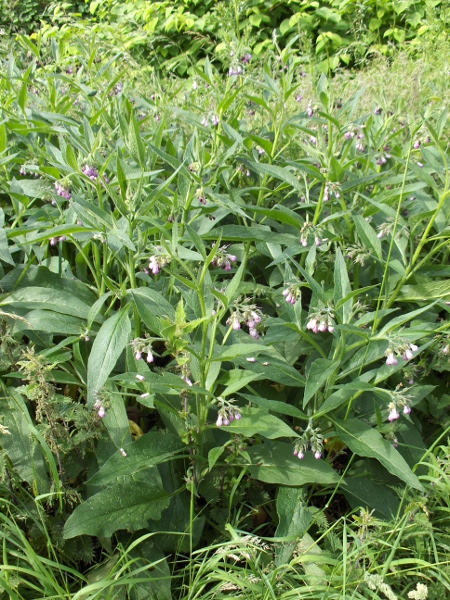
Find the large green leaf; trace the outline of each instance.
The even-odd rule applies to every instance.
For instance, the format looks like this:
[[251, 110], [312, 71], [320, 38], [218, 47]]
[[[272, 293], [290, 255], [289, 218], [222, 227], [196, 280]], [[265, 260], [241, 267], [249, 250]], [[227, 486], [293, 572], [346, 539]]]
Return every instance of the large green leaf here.
[[339, 475], [323, 460], [316, 460], [311, 453], [307, 453], [304, 459], [300, 460], [293, 455], [293, 445], [282, 442], [267, 442], [249, 447], [247, 451], [252, 463], [249, 467], [249, 471], [252, 477], [264, 482], [292, 486], [301, 486], [311, 482], [324, 485], [331, 485], [339, 482]]
[[305, 501], [305, 488], [297, 487], [280, 486], [277, 496], [277, 501], [276, 505], [279, 521], [276, 533], [276, 538], [285, 538], [276, 549], [276, 565], [280, 566], [288, 563], [291, 558], [299, 539], [305, 534], [312, 520], [312, 515]]
[[367, 507], [376, 511], [381, 516], [387, 519], [391, 519], [396, 515], [400, 502], [399, 498], [389, 490], [386, 486], [363, 477], [355, 477], [351, 478], [346, 478], [342, 491], [349, 502], [352, 508]]
[[6, 297], [0, 306], [10, 306], [19, 308], [48, 310], [63, 314], [85, 319], [87, 318], [90, 306], [82, 300], [69, 291], [40, 287], [26, 287], [18, 290]]
[[[248, 358], [240, 358], [233, 360], [234, 363], [249, 370], [260, 374], [260, 379], [266, 379], [286, 386], [301, 387], [305, 386], [305, 380], [301, 374], [295, 368], [285, 361], [277, 357], [269, 356], [266, 361], [266, 357], [249, 357], [256, 359], [250, 362]], [[268, 352], [270, 350], [260, 346], [261, 350]]]
[[343, 298], [348, 297], [348, 298], [343, 305], [336, 309], [337, 314], [341, 323], [348, 323], [350, 319], [351, 311], [353, 303], [353, 299], [351, 295], [352, 290], [345, 261], [339, 248], [336, 251], [334, 275], [334, 295], [335, 307]]
[[135, 531], [145, 527], [149, 519], [159, 519], [163, 510], [168, 506], [170, 497], [163, 488], [160, 476], [157, 470], [154, 468], [149, 470], [145, 481], [130, 481], [109, 487], [91, 497], [76, 508], [66, 522], [63, 535], [67, 539], [86, 534], [101, 537], [110, 537], [116, 530], [124, 529]]
[[158, 432], [150, 432], [140, 437], [137, 441], [125, 446], [124, 449], [128, 456], [126, 461], [123, 460], [122, 452], [118, 451], [112, 456], [89, 481], [88, 484], [99, 485], [107, 485], [116, 482], [120, 477], [127, 476], [131, 477], [135, 474], [143, 470], [156, 465], [169, 459], [184, 446], [178, 437], [168, 433]]
[[38, 493], [49, 492], [49, 482], [41, 447], [33, 441], [31, 428], [32, 420], [22, 396], [12, 388], [6, 390], [7, 396], [2, 402], [2, 423], [10, 432], [1, 437], [1, 444], [21, 480], [28, 482], [31, 486], [35, 485]]
[[129, 340], [131, 326], [128, 314], [129, 306], [125, 306], [117, 313], [104, 322], [100, 329], [98, 334], [95, 339], [88, 361], [88, 374], [87, 378], [88, 394], [88, 406], [92, 407], [97, 399], [97, 395], [102, 388]]
[[303, 409], [307, 405], [309, 401], [325, 382], [330, 375], [334, 372], [338, 365], [338, 363], [334, 363], [328, 359], [318, 358], [313, 363], [307, 377], [305, 391], [303, 401]]
[[239, 410], [242, 415], [242, 419], [233, 421], [223, 429], [233, 434], [242, 434], [248, 437], [258, 434], [271, 439], [283, 437], [298, 437], [298, 434], [280, 419], [258, 408], [244, 408]]
[[394, 448], [392, 444], [385, 440], [379, 432], [360, 420], [356, 419], [350, 419], [346, 421], [341, 421], [337, 419], [333, 419], [337, 433], [343, 442], [357, 455], [376, 459], [391, 473], [413, 488], [423, 491], [425, 490], [406, 462], [399, 452]]
[[175, 317], [175, 311], [173, 307], [162, 294], [150, 288], [144, 288], [143, 287], [129, 291], [134, 301], [140, 317], [149, 330], [157, 334], [161, 334], [162, 325], [160, 319], [165, 318], [173, 321]]

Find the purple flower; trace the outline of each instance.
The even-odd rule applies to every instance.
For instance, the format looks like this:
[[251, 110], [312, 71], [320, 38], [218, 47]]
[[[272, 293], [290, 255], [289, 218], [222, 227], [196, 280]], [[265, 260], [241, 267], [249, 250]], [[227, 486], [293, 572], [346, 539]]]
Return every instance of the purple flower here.
[[106, 414], [106, 411], [103, 405], [101, 405], [98, 409], [98, 415], [100, 418], [104, 418]]
[[138, 352], [135, 353], [135, 359], [137, 360], [141, 360], [142, 358], [142, 353], [138, 351]]
[[320, 458], [321, 460], [322, 454], [320, 451], [316, 451], [314, 455], [315, 459], [319, 460]]
[[406, 404], [403, 409], [403, 413], [406, 415], [410, 414], [412, 409], [411, 408], [408, 404]]
[[399, 419], [400, 416], [397, 409], [396, 405], [392, 402], [391, 402], [388, 407], [390, 412], [388, 418], [390, 422]]
[[241, 59], [241, 61], [243, 64], [247, 64], [251, 61], [252, 57], [252, 54], [248, 53], [245, 53]]

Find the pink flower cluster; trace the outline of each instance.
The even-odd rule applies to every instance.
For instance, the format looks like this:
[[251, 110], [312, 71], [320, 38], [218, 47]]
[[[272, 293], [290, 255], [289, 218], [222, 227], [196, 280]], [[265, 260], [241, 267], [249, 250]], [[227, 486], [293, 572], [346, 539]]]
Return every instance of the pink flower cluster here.
[[218, 416], [216, 422], [216, 427], [226, 426], [230, 425], [231, 422], [235, 420], [239, 420], [242, 418], [242, 414], [238, 410], [234, 408], [229, 408], [227, 409], [223, 407], [219, 411]]
[[55, 181], [55, 188], [58, 195], [66, 199], [71, 199], [71, 192], [70, 188], [69, 188], [57, 181]]
[[[403, 353], [402, 358], [406, 361], [410, 360], [414, 358], [414, 352], [418, 352], [419, 348], [416, 344], [410, 344], [405, 348], [403, 349]], [[398, 365], [398, 358], [392, 348], [389, 348], [386, 352], [386, 364], [391, 366]]]
[[263, 316], [260, 310], [253, 306], [246, 306], [242, 312], [236, 310], [226, 321], [227, 325], [232, 326], [233, 330], [239, 330], [242, 323], [248, 327], [250, 336], [254, 339], [259, 339], [260, 335], [257, 329], [258, 325], [262, 322]]
[[[153, 275], [157, 275], [161, 269], [167, 266], [171, 261], [171, 257], [167, 254], [155, 254], [150, 257], [149, 262], [149, 268]], [[157, 250], [162, 250], [162, 247], [157, 247]]]
[[333, 322], [329, 316], [325, 318], [311, 318], [307, 323], [306, 327], [314, 333], [323, 332], [328, 332], [332, 333], [335, 329]]
[[81, 169], [84, 174], [90, 179], [95, 182], [98, 177], [98, 170], [96, 167], [90, 166], [86, 163]]
[[282, 291], [282, 294], [285, 298], [286, 302], [287, 302], [293, 305], [296, 303], [299, 298], [301, 294], [300, 290], [297, 285], [292, 285]]
[[238, 258], [234, 255], [226, 253], [227, 246], [222, 246], [217, 252], [214, 258], [211, 262], [211, 266], [222, 268], [227, 271], [231, 271], [232, 267], [232, 263], [236, 262]]

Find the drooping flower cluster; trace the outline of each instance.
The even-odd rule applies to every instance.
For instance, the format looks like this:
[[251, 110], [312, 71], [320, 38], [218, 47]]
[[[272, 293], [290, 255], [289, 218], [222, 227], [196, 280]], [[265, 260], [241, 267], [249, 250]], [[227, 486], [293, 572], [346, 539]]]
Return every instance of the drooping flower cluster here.
[[171, 256], [168, 254], [163, 252], [164, 249], [160, 246], [155, 246], [155, 254], [150, 257], [149, 262], [149, 268], [154, 275], [158, 274], [162, 268], [166, 267], [171, 261]]
[[71, 191], [69, 187], [67, 185], [57, 181], [55, 181], [55, 188], [58, 195], [68, 200], [71, 199]]
[[324, 193], [323, 197], [323, 201], [327, 203], [331, 198], [340, 199], [341, 194], [340, 191], [340, 182], [327, 182], [325, 185]]
[[204, 205], [206, 205], [207, 201], [205, 192], [203, 188], [203, 187], [196, 189], [196, 196], [200, 203]]
[[226, 323], [231, 326], [233, 330], [239, 330], [243, 324], [248, 327], [250, 336], [254, 339], [259, 339], [260, 335], [258, 328], [262, 322], [264, 316], [261, 310], [256, 305], [248, 303], [252, 300], [251, 299], [247, 299], [242, 302], [239, 297], [238, 299], [234, 304], [234, 311], [227, 320]]
[[50, 238], [50, 245], [52, 246], [56, 246], [58, 242], [63, 242], [67, 240], [67, 237], [63, 235], [64, 236], [61, 236], [56, 238], [54, 237]]
[[391, 342], [386, 352], [386, 365], [394, 366], [398, 364], [398, 357], [402, 357], [406, 361], [412, 360], [419, 348], [416, 344], [402, 341]]
[[389, 413], [388, 416], [389, 421], [392, 422], [400, 418], [400, 410], [406, 415], [411, 414], [411, 397], [409, 394], [410, 388], [405, 388], [400, 383], [395, 390], [391, 392], [391, 401], [388, 406]]
[[301, 293], [300, 286], [296, 284], [292, 284], [287, 287], [287, 288], [283, 290], [282, 294], [285, 298], [286, 302], [287, 302], [293, 305], [296, 303], [301, 296]]
[[81, 169], [84, 174], [90, 179], [93, 181], [96, 181], [99, 175], [98, 170], [96, 167], [85, 164]]
[[314, 225], [308, 221], [305, 221], [300, 231], [300, 241], [301, 245], [305, 248], [313, 241], [317, 246], [321, 246], [323, 243], [328, 241], [328, 238], [321, 238], [321, 227]]
[[105, 409], [103, 398], [99, 397], [96, 401], [94, 405], [94, 408], [97, 412], [98, 417], [102, 419], [106, 416], [106, 407]]
[[152, 347], [152, 343], [155, 338], [136, 338], [131, 341], [131, 344], [136, 360], [141, 360], [145, 354], [146, 356], [146, 360], [149, 364], [154, 362], [154, 355]]
[[242, 415], [237, 407], [233, 406], [234, 400], [233, 398], [228, 401], [221, 397], [217, 399], [219, 405], [218, 416], [217, 414], [216, 425], [218, 427], [227, 426], [235, 420], [240, 420], [242, 417]]
[[332, 333], [335, 329], [334, 316], [334, 311], [331, 306], [325, 307], [321, 305], [313, 312], [310, 315], [306, 325], [306, 328], [310, 330], [314, 333], [324, 332], [328, 332]]
[[219, 248], [211, 263], [212, 267], [217, 267], [225, 269], [227, 271], [231, 271], [232, 267], [232, 263], [236, 262], [237, 258], [235, 255], [229, 254], [226, 252], [229, 246], [225, 245]]
[[320, 432], [320, 428], [313, 428], [313, 422], [310, 420], [307, 427], [299, 439], [296, 441], [293, 453], [300, 460], [304, 458], [306, 453], [309, 449], [317, 460], [322, 459], [324, 440], [323, 436]]

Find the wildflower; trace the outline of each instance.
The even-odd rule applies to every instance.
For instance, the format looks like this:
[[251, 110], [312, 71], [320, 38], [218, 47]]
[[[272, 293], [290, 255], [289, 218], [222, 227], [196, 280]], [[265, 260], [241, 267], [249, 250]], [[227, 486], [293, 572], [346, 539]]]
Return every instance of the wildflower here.
[[349, 142], [355, 135], [356, 134], [352, 131], [347, 131], [344, 135], [344, 136]]
[[313, 110], [312, 104], [310, 101], [307, 108], [307, 115], [308, 117], [312, 117], [314, 113], [314, 108]]
[[213, 126], [217, 126], [220, 122], [220, 119], [218, 115], [213, 115], [211, 119], [212, 124]]
[[403, 409], [403, 413], [406, 415], [410, 414], [412, 409], [411, 408], [408, 404], [406, 404]]
[[363, 142], [357, 142], [356, 147], [355, 145], [356, 150], [360, 152], [364, 152], [365, 149], [363, 144], [361, 143]]
[[57, 238], [52, 237], [50, 240], [50, 244], [51, 246], [55, 246], [56, 245], [58, 240], [57, 239]]
[[197, 80], [194, 80], [193, 84], [192, 86], [193, 90], [197, 90], [198, 88], [198, 84]]
[[148, 351], [147, 356], [147, 360], [146, 358], [147, 363], [151, 363], [154, 362], [154, 356], [152, 352], [150, 351]]
[[232, 263], [237, 261], [237, 257], [234, 255], [226, 253], [227, 246], [220, 247], [211, 263], [212, 267], [217, 267], [225, 269], [227, 271], [231, 271], [232, 267]]
[[395, 420], [399, 419], [400, 415], [394, 402], [391, 402], [388, 407], [389, 411], [389, 415], [388, 418], [391, 422]]
[[414, 143], [413, 148], [415, 149], [419, 149], [421, 145], [421, 141], [420, 140], [416, 140]]
[[241, 326], [239, 315], [237, 311], [236, 311], [228, 318], [226, 322], [227, 324], [232, 326], [233, 330], [238, 330], [242, 327]]
[[201, 123], [203, 126], [208, 127], [209, 125], [209, 121], [207, 117], [206, 116], [202, 119]]
[[403, 356], [403, 359], [406, 361], [410, 360], [415, 357], [411, 349], [408, 348], [405, 352]]
[[300, 290], [296, 285], [292, 285], [282, 291], [282, 294], [285, 298], [287, 302], [293, 305], [296, 303], [300, 296]]
[[[167, 254], [155, 254], [150, 257], [149, 262], [149, 268], [154, 275], [158, 274], [162, 268], [166, 267], [171, 261], [171, 257]], [[157, 247], [158, 251], [162, 247]]]
[[314, 455], [315, 459], [321, 459], [322, 455], [323, 454], [319, 451], [316, 451]]
[[104, 418], [106, 414], [106, 411], [103, 405], [101, 405], [98, 409], [98, 415], [100, 418]]
[[66, 199], [71, 199], [71, 190], [65, 185], [64, 185], [57, 181], [55, 181], [55, 188], [58, 196], [60, 196]]
[[135, 353], [135, 356], [136, 360], [141, 360], [142, 358], [142, 353], [138, 351], [138, 352]]
[[241, 61], [243, 64], [247, 64], [251, 61], [252, 57], [252, 54], [251, 54], [247, 52], [247, 53], [244, 54], [242, 58], [241, 56]]
[[301, 102], [301, 101], [303, 98], [304, 97], [300, 94], [298, 94], [295, 98], [295, 99], [297, 103]]
[[389, 350], [386, 353], [387, 358], [386, 360], [386, 364], [389, 365], [397, 365], [398, 363], [398, 361], [394, 353], [391, 349], [387, 349]]
[[85, 164], [81, 169], [82, 171], [90, 180], [95, 181], [98, 177], [98, 171], [96, 167]]

